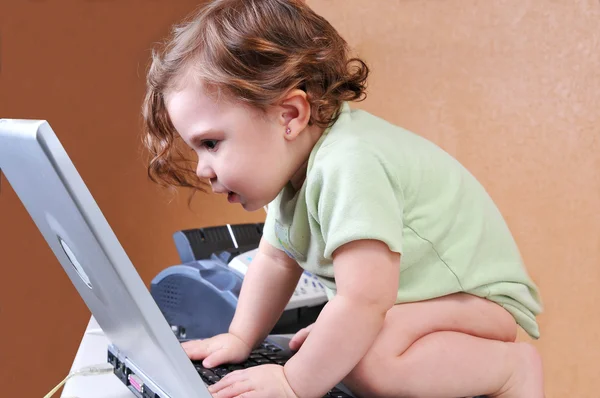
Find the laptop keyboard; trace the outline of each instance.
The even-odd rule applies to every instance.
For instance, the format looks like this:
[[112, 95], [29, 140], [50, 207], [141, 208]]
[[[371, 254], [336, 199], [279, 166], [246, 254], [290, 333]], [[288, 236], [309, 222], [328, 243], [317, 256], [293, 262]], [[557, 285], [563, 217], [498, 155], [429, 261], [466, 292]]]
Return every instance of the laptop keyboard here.
[[[214, 384], [227, 374], [234, 371], [264, 364], [271, 364], [284, 365], [290, 357], [283, 355], [280, 348], [267, 342], [263, 342], [260, 347], [252, 351], [248, 359], [244, 362], [236, 364], [223, 365], [209, 369], [202, 367], [202, 361], [192, 361], [196, 369], [204, 382], [209, 385]], [[352, 397], [339, 389], [335, 387], [322, 398], [341, 398]]]

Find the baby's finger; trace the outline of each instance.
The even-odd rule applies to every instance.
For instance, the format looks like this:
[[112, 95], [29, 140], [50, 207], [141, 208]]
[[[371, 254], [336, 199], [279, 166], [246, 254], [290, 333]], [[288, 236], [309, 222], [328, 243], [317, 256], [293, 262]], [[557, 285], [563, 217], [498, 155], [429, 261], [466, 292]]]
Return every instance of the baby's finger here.
[[222, 347], [208, 354], [202, 363], [204, 367], [209, 368], [215, 367], [227, 362], [230, 362], [232, 359], [231, 351]]
[[237, 382], [248, 379], [241, 373], [245, 370], [238, 370], [240, 371], [235, 371], [224, 376], [221, 380], [214, 384], [208, 387], [209, 392], [213, 393], [217, 392], [234, 384]]
[[201, 360], [205, 358], [210, 354], [208, 342], [199, 340], [195, 340], [193, 341], [188, 341], [181, 344], [182, 347], [190, 359], [195, 360]]
[[189, 358], [193, 360], [201, 360], [209, 356], [211, 353], [220, 348], [220, 346], [214, 344], [210, 344], [209, 340], [197, 340], [193, 341], [187, 341], [181, 344], [181, 346]]
[[300, 330], [292, 337], [291, 341], [304, 341], [304, 340], [307, 336], [309, 333], [309, 332], [308, 328], [304, 328]]
[[260, 397], [260, 393], [256, 390], [251, 390], [235, 397], [233, 398], [258, 398]]
[[312, 325], [309, 326], [298, 331], [292, 338], [289, 343], [289, 346], [291, 350], [298, 350], [302, 344], [303, 344], [306, 339], [312, 328]]
[[[253, 390], [249, 379], [242, 379], [234, 382], [227, 385], [220, 386], [218, 390], [216, 388], [215, 390], [209, 389], [214, 398], [231, 398], [239, 396], [243, 394], [244, 397], [246, 397], [246, 393], [248, 393]], [[216, 384], [210, 387], [215, 387], [218, 385]]]

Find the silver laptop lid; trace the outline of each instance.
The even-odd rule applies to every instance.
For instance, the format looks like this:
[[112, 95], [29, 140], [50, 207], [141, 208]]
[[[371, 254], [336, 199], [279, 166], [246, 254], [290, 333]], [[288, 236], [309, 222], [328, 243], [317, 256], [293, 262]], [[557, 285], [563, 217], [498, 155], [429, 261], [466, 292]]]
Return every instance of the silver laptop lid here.
[[119, 351], [120, 356], [125, 357], [150, 380], [171, 398], [188, 397], [209, 398], [210, 394], [166, 321], [58, 139], [48, 123], [42, 120], [0, 119], [0, 168], [30, 215], [74, 285], [110, 341]]

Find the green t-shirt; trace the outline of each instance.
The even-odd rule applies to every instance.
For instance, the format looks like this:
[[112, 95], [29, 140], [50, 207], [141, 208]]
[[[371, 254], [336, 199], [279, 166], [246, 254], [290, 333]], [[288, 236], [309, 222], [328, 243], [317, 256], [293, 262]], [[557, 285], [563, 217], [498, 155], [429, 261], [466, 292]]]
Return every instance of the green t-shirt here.
[[364, 111], [352, 110], [346, 102], [335, 124], [324, 133], [310, 154], [306, 179], [298, 191], [288, 184], [270, 205], [264, 229], [264, 238], [296, 260], [301, 267], [317, 276], [327, 288], [331, 298], [336, 292], [332, 253], [347, 242], [363, 239], [382, 240], [392, 251], [401, 253], [399, 286], [396, 303], [419, 301], [459, 292], [465, 292], [492, 300], [507, 309], [530, 336], [538, 338], [539, 332], [535, 317], [542, 310], [537, 288], [528, 275], [516, 244], [500, 212], [481, 184], [456, 160], [430, 141]]

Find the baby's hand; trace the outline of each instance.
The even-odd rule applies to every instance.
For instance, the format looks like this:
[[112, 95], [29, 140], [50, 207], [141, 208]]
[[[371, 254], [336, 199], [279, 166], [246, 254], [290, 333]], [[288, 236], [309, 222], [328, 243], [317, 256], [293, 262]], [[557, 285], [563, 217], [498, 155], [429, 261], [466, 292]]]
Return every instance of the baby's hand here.
[[314, 325], [314, 323], [302, 329], [297, 332], [292, 338], [289, 343], [289, 346], [292, 351], [298, 351], [308, 336]]
[[282, 366], [269, 364], [257, 366], [242, 370], [235, 371], [227, 375], [215, 384], [209, 387], [209, 391], [213, 397], [218, 398], [253, 397], [254, 398], [298, 398], [290, 386], [284, 373]]
[[249, 345], [233, 334], [225, 333], [203, 340], [195, 340], [182, 343], [182, 346], [188, 356], [192, 360], [203, 360], [202, 365], [207, 368], [211, 368], [226, 363], [240, 363], [247, 359], [252, 349]]

